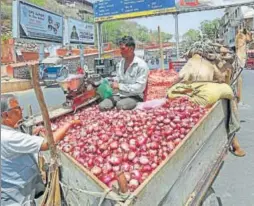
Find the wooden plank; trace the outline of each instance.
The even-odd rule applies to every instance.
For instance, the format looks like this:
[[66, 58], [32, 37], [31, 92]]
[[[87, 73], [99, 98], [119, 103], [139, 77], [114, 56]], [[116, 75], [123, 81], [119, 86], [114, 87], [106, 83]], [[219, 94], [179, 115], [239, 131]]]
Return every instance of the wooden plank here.
[[[90, 195], [83, 192], [77, 190], [84, 190], [92, 192], [101, 192], [101, 193], [105, 192], [108, 188], [94, 176], [91, 172], [86, 169], [75, 160], [68, 155], [60, 151], [59, 151], [61, 163], [62, 164], [61, 169], [60, 180], [64, 185], [63, 189], [64, 199], [67, 205], [73, 206], [71, 205], [79, 206], [98, 205], [100, 198], [96, 195]], [[106, 199], [101, 206], [113, 206], [114, 202], [111, 200]], [[49, 158], [49, 152], [42, 152], [48, 160]], [[108, 196], [114, 196], [117, 194], [110, 192]]]
[[215, 164], [211, 165], [211, 168], [208, 168], [206, 173], [205, 173], [201, 179], [197, 184], [194, 190], [187, 201], [185, 205], [188, 206], [193, 206], [200, 205], [201, 202], [205, 196], [208, 190], [212, 185], [215, 180], [216, 182], [216, 178], [220, 170], [221, 169], [225, 158], [228, 153], [232, 140], [234, 137], [234, 135], [230, 135], [232, 136], [228, 137], [228, 141], [221, 152], [221, 153], [217, 159]]
[[[160, 165], [153, 173], [134, 193], [137, 198], [134, 204], [139, 206], [152, 205], [158, 205], [161, 201], [167, 194], [167, 193], [174, 185], [179, 176], [186, 166], [204, 143], [210, 138], [212, 133], [217, 129], [219, 124], [225, 119], [225, 116], [222, 105], [222, 103], [220, 100], [213, 108], [210, 113], [206, 116], [200, 124], [196, 126], [184, 141], [180, 144], [178, 146], [177, 150], [173, 151], [163, 164]], [[127, 201], [125, 205], [131, 205], [131, 202]], [[225, 128], [225, 123], [223, 123], [223, 124]]]
[[227, 134], [226, 129], [222, 121], [221, 124], [215, 129], [211, 135], [204, 144], [201, 149], [197, 154], [195, 154], [193, 158], [182, 172], [179, 174], [180, 176], [174, 184], [169, 193], [166, 199], [160, 204], [164, 206], [168, 205], [181, 206], [185, 204], [187, 200], [190, 195], [194, 190], [197, 184], [204, 175], [211, 170], [216, 161], [219, 157], [225, 146], [227, 142]]

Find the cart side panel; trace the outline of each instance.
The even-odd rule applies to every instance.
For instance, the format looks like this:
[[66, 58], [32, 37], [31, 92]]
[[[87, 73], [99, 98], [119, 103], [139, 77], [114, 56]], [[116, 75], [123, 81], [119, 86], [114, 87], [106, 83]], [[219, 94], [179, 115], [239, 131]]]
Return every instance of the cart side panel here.
[[164, 200], [162, 206], [171, 205], [179, 206], [185, 204], [188, 198], [202, 178], [206, 175], [208, 175], [210, 170], [212, 169], [227, 143], [227, 133], [223, 120], [214, 131], [199, 151], [194, 156], [190, 163], [187, 166], [179, 175], [180, 175], [179, 179], [175, 182], [174, 186], [170, 191], [165, 201]]
[[94, 192], [103, 192], [103, 188], [95, 182], [92, 178], [85, 174], [83, 170], [70, 159], [66, 156], [63, 154], [61, 154], [61, 162], [63, 166], [61, 169], [61, 181], [69, 187], [63, 187], [64, 196], [66, 201], [68, 205], [73, 206], [81, 206], [92, 205], [96, 202], [98, 202], [98, 197], [79, 192], [75, 190], [71, 190], [70, 188], [74, 188]]
[[[226, 104], [220, 100], [214, 107], [210, 112], [203, 120], [199, 125], [194, 128], [192, 134], [179, 145], [176, 151], [174, 151], [164, 164], [158, 167], [154, 172], [151, 177], [146, 180], [138, 190], [136, 196], [137, 198], [134, 204], [138, 206], [158, 205], [167, 194], [169, 190], [172, 190], [175, 186], [177, 179], [179, 179], [184, 169], [191, 161], [195, 155], [205, 143], [210, 139], [215, 138], [214, 136], [215, 132], [218, 128], [225, 127], [226, 115], [224, 108]], [[226, 134], [226, 130], [221, 129], [222, 134], [220, 134], [220, 139], [225, 138]], [[131, 203], [126, 202], [126, 206]], [[172, 205], [176, 206], [176, 201]], [[181, 202], [180, 200], [179, 205], [182, 205]], [[194, 185], [197, 183], [196, 181]]]

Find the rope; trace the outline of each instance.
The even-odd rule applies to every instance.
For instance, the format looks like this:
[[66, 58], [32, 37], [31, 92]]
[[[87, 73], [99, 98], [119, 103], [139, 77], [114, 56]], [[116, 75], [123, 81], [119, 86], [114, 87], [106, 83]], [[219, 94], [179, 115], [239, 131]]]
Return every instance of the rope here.
[[127, 200], [134, 200], [136, 197], [133, 195], [129, 193], [127, 194], [120, 194], [122, 193], [118, 194], [120, 195], [113, 193], [113, 197], [110, 193], [112, 192], [112, 189], [108, 189], [103, 192], [94, 192], [77, 188], [75, 188], [68, 186], [61, 182], [60, 183], [60, 184], [62, 187], [67, 189], [67, 191], [74, 191], [97, 197], [101, 198], [100, 199], [98, 206], [101, 206], [105, 199], [109, 199], [118, 203], [121, 202], [123, 202]]
[[98, 205], [99, 206], [101, 206], [108, 194], [111, 190], [112, 189], [109, 189], [105, 191], [103, 195], [100, 199], [100, 201]]

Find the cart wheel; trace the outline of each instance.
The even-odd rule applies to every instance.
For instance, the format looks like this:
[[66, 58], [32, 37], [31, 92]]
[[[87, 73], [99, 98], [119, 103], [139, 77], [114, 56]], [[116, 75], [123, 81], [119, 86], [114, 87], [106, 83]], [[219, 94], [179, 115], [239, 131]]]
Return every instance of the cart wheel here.
[[67, 78], [69, 73], [68, 69], [64, 67], [61, 71], [60, 76], [66, 78]]
[[203, 201], [202, 201], [200, 206], [222, 206], [222, 203], [220, 198], [216, 196], [214, 189], [211, 187], [210, 187], [207, 192], [205, 196]]

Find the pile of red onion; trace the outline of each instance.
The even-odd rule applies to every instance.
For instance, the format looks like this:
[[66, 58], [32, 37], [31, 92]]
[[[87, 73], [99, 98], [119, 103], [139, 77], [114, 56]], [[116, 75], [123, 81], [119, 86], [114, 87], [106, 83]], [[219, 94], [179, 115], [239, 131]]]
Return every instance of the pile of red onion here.
[[204, 115], [207, 111], [206, 109], [190, 102], [185, 98], [181, 98], [168, 101], [163, 107], [150, 110], [143, 110], [121, 111], [113, 110], [101, 113], [96, 105], [79, 111], [74, 115], [68, 115], [58, 119], [52, 124], [56, 129], [67, 122], [73, 119], [81, 119], [82, 125], [69, 130], [65, 138], [59, 144], [59, 148], [73, 157], [81, 164], [92, 172], [100, 180], [110, 187], [116, 182], [116, 177], [119, 172], [123, 171], [128, 182], [129, 191], [133, 191], [163, 162], [174, 149], [186, 136], [195, 125]]
[[167, 93], [168, 88], [170, 88], [178, 79], [178, 73], [174, 71], [170, 70], [167, 70], [159, 69], [157, 70], [150, 70], [149, 73], [147, 86], [145, 94], [145, 97], [144, 97], [146, 101], [156, 99], [164, 98], [166, 93]]

